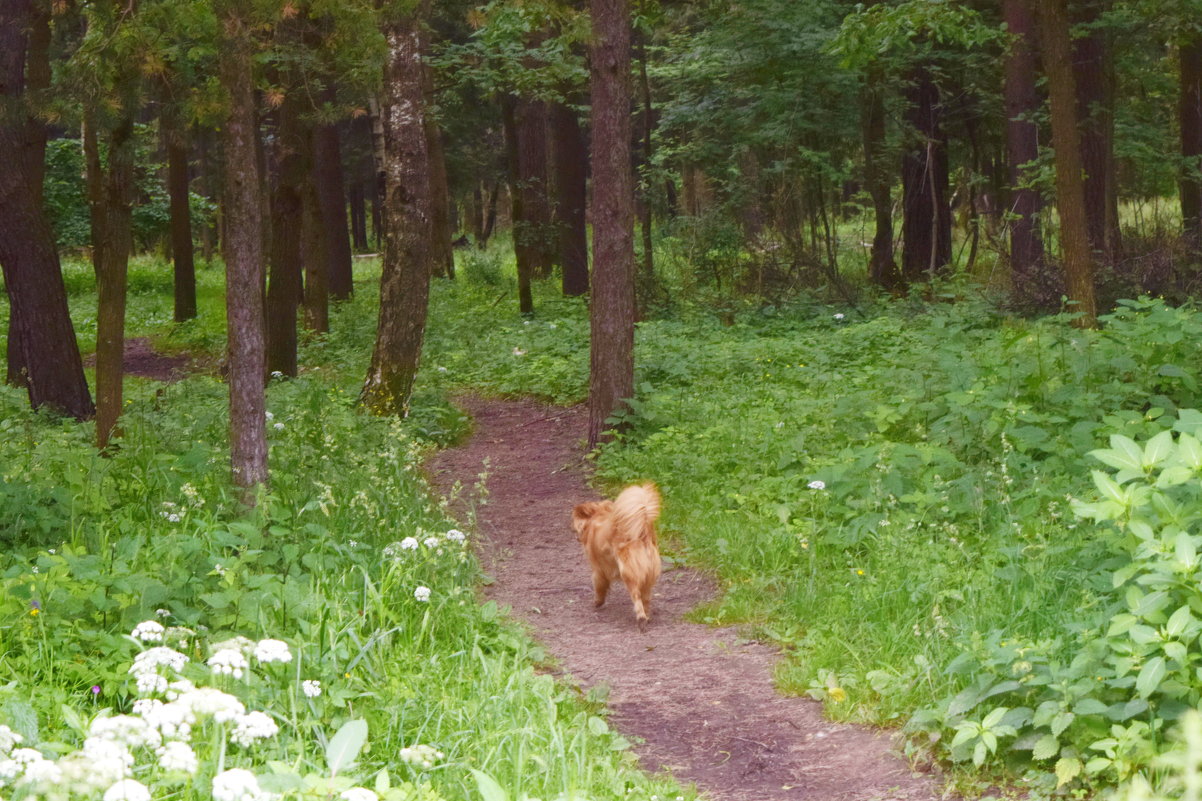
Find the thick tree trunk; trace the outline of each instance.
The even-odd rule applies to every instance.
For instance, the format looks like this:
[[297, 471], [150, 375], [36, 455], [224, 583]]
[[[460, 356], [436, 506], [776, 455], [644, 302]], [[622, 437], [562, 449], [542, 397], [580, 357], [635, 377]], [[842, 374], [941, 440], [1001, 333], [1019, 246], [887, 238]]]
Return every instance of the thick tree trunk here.
[[348, 300], [353, 294], [352, 254], [348, 228], [342, 165], [339, 143], [338, 128], [334, 123], [315, 125], [313, 133], [313, 147], [314, 179], [318, 195], [328, 262], [327, 272], [330, 297], [336, 300]]
[[295, 378], [298, 370], [297, 349], [298, 345], [297, 314], [302, 292], [302, 252], [305, 181], [310, 168], [307, 156], [310, 151], [310, 132], [301, 125], [299, 102], [293, 91], [280, 106], [274, 157], [277, 175], [272, 197], [272, 244], [270, 254], [270, 272], [266, 300], [267, 370]]
[[1080, 313], [1073, 323], [1080, 327], [1097, 327], [1097, 314], [1093, 274], [1094, 269], [1090, 246], [1085, 207], [1085, 192], [1077, 126], [1076, 89], [1071, 65], [1069, 29], [1065, 0], [1028, 0], [1038, 20], [1045, 74], [1048, 82], [1051, 117], [1052, 142], [1055, 153], [1056, 190], [1067, 293], [1073, 311]]
[[430, 159], [425, 125], [423, 46], [421, 27], [429, 12], [429, 0], [420, 0], [415, 10], [397, 15], [384, 26], [389, 52], [385, 83], [387, 95], [384, 112], [386, 160], [385, 243], [378, 330], [370, 366], [362, 392], [362, 402], [373, 413], [405, 416], [419, 364], [424, 335], [431, 270], [431, 216]]
[[654, 151], [653, 134], [655, 123], [648, 70], [646, 49], [641, 39], [638, 45], [639, 79], [641, 110], [640, 118], [642, 139], [642, 178], [638, 207], [641, 234], [642, 254], [641, 267], [645, 282], [654, 282], [654, 265], [652, 223], [652, 202], [651, 179]]
[[90, 213], [93, 264], [97, 282], [96, 411], [96, 447], [104, 451], [117, 431], [117, 423], [123, 407], [123, 361], [128, 263], [132, 247], [132, 214], [134, 191], [133, 117], [127, 115], [108, 132], [105, 159], [101, 157], [95, 111], [88, 109], [85, 114], [83, 135], [87, 189]]
[[907, 106], [905, 117], [915, 138], [903, 156], [902, 174], [903, 190], [903, 239], [902, 272], [907, 283], [928, 280], [945, 271], [951, 259], [951, 218], [948, 200], [948, 169], [947, 140], [942, 128], [943, 110], [939, 92], [929, 68], [920, 64], [914, 71], [906, 94]]
[[864, 172], [865, 187], [872, 200], [874, 212], [874, 236], [870, 252], [869, 277], [874, 284], [892, 292], [903, 290], [905, 283], [894, 256], [891, 185], [889, 170], [886, 166], [886, 119], [882, 93], [883, 76], [874, 71], [869, 73], [861, 98], [861, 130], [865, 161]]
[[594, 253], [590, 313], [591, 346], [588, 444], [592, 447], [599, 443], [610, 426], [606, 421], [634, 394], [634, 366], [633, 357], [635, 307], [633, 231], [634, 223], [634, 185], [631, 163], [630, 79], [631, 23], [628, 0], [591, 0], [593, 32], [590, 65], [592, 97], [592, 145]]
[[501, 189], [499, 182], [494, 182], [490, 193], [486, 211], [484, 215], [483, 226], [480, 237], [478, 241], [478, 248], [482, 249], [486, 248], [488, 240], [490, 239], [495, 229], [497, 218], [497, 209], [499, 197]]
[[1181, 151], [1183, 164], [1179, 180], [1179, 188], [1183, 227], [1183, 234], [1187, 249], [1195, 261], [1202, 259], [1202, 37], [1195, 33], [1179, 48], [1179, 76], [1180, 80], [1178, 106]]
[[1040, 192], [1030, 185], [1034, 167], [1029, 166], [1038, 158], [1039, 131], [1035, 117], [1042, 104], [1036, 85], [1037, 74], [1034, 41], [1034, 20], [1025, 0], [1004, 0], [1004, 14], [1008, 30], [1013, 37], [1005, 62], [1004, 100], [1006, 119], [1006, 141], [1010, 196], [1009, 210], [1010, 260], [1012, 293], [1015, 298], [1027, 303], [1043, 301], [1041, 288], [1046, 268], [1040, 222], [1043, 202]]
[[523, 180], [521, 176], [518, 113], [517, 109], [520, 101], [511, 96], [503, 96], [501, 103], [511, 205], [510, 215], [513, 235], [513, 243], [518, 281], [519, 309], [521, 314], [528, 315], [534, 312], [531, 285], [536, 259], [530, 240], [528, 217], [526, 207], [527, 192], [522, 189]]
[[[235, 485], [249, 489], [268, 481], [265, 405], [264, 265], [259, 173], [256, 149], [257, 132], [252, 71], [253, 39], [247, 22], [239, 16], [240, 6], [233, 0], [222, 0], [221, 22], [225, 32], [219, 44], [221, 82], [230, 99], [229, 113], [223, 125], [224, 207], [227, 222], [222, 244], [226, 270], [226, 297], [228, 340], [228, 379], [230, 390], [230, 441], [232, 474]], [[249, 502], [253, 499], [249, 492], [243, 498]]]
[[366, 252], [368, 247], [366, 216], [366, 197], [364, 181], [357, 178], [348, 185], [348, 200], [350, 216], [352, 247], [357, 251]]
[[168, 173], [167, 184], [169, 201], [174, 293], [174, 320], [179, 323], [197, 317], [196, 284], [190, 206], [190, 190], [187, 141], [185, 132], [169, 112], [165, 112], [160, 118], [168, 161]]
[[36, 65], [40, 62], [38, 38], [40, 6], [29, 0], [15, 0], [0, 4], [0, 153], [7, 154], [9, 168], [0, 169], [0, 263], [9, 300], [10, 318], [9, 379], [26, 387], [32, 408], [46, 407], [82, 420], [95, 413], [68, 308], [54, 236], [40, 204], [45, 138], [45, 128], [31, 116], [22, 101], [25, 93], [27, 69], [31, 87], [35, 85]]
[[555, 205], [556, 225], [558, 230], [559, 260], [562, 272], [562, 291], [564, 295], [575, 296], [587, 293], [589, 286], [586, 218], [588, 149], [575, 110], [562, 103], [551, 103], [549, 107], [549, 120], [553, 141], [553, 154], [557, 200]]
[[515, 235], [526, 236], [533, 263], [534, 276], [544, 278], [550, 275], [555, 259], [556, 246], [551, 221], [551, 205], [549, 199], [547, 125], [547, 103], [521, 98], [516, 107], [519, 152], [518, 157], [520, 190], [523, 195], [524, 225], [521, 229], [515, 228]]
[[1108, 0], [1072, 0], [1068, 5], [1070, 24], [1088, 26], [1083, 35], [1071, 39], [1072, 70], [1076, 89], [1076, 98], [1081, 157], [1085, 178], [1085, 209], [1091, 249], [1107, 262], [1112, 264], [1120, 248], [1117, 214], [1117, 182], [1114, 157], [1113, 72], [1106, 31], [1098, 26]]
[[301, 238], [304, 245], [302, 255], [304, 277], [303, 284], [304, 326], [315, 333], [329, 333], [329, 294], [327, 276], [328, 264], [325, 241], [316, 189], [311, 180], [307, 179], [302, 189], [302, 221]]

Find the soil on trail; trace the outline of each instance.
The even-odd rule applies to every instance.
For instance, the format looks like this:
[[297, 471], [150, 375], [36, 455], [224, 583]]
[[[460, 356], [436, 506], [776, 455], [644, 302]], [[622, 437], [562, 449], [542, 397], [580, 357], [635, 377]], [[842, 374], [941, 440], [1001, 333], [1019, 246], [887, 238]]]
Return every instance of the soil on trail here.
[[488, 461], [487, 503], [477, 509], [481, 556], [496, 581], [486, 589], [488, 596], [512, 607], [514, 616], [527, 622], [570, 679], [585, 687], [608, 684], [612, 725], [642, 741], [636, 748], [644, 769], [669, 771], [680, 780], [694, 783], [712, 798], [729, 800], [802, 799], [809, 801], [911, 801], [940, 798], [938, 783], [929, 775], [914, 775], [904, 760], [891, 751], [891, 737], [860, 727], [825, 721], [817, 701], [777, 695], [771, 680], [775, 650], [740, 638], [736, 631], [685, 622], [681, 616], [716, 593], [713, 583], [694, 571], [668, 565], [654, 592], [650, 630], [640, 634], [625, 589], [616, 583], [604, 607], [594, 609], [590, 573], [569, 523], [573, 504], [599, 497], [587, 484], [581, 439], [586, 429], [587, 411], [543, 406], [531, 401], [503, 401], [468, 398], [461, 404], [475, 419], [475, 433], [463, 446], [439, 453], [430, 464], [433, 481], [445, 492], [457, 481], [470, 490]]
[[[162, 354], [156, 351], [147, 337], [126, 338], [124, 343], [123, 360], [123, 375], [132, 375], [167, 382], [173, 382], [185, 378], [190, 364], [190, 359], [186, 356]], [[94, 353], [83, 360], [86, 366], [94, 366], [96, 357]]]

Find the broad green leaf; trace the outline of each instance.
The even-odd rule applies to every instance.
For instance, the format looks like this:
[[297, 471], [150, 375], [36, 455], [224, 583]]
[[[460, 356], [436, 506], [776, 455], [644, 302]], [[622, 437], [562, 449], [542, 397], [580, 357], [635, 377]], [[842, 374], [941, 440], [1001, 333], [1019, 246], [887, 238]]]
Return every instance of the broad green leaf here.
[[1074, 779], [1081, 773], [1082, 767], [1080, 760], [1073, 758], [1060, 758], [1055, 765], [1055, 771], [1057, 778], [1057, 787], [1063, 786]]
[[1086, 773], [1090, 775], [1096, 775], [1110, 766], [1112, 762], [1109, 758], [1103, 757], [1095, 757], [1087, 762], [1085, 766]]
[[508, 793], [488, 774], [476, 769], [470, 769], [475, 779], [479, 793], [484, 801], [509, 801]]
[[1101, 715], [1107, 713], [1108, 706], [1095, 698], [1083, 698], [1075, 704], [1073, 710], [1078, 716], [1093, 715]]
[[1167, 668], [1164, 658], [1157, 656], [1148, 661], [1140, 671], [1136, 684], [1137, 693], [1142, 698], [1146, 698], [1157, 689], [1167, 673]]
[[1060, 746], [1057, 738], [1050, 734], [1046, 734], [1037, 741], [1033, 749], [1032, 753], [1033, 759], [1040, 760], [1048, 759], [1056, 755], [1059, 751]]
[[[1171, 615], [1165, 626], [1165, 632], [1168, 636], [1175, 637], [1180, 637], [1187, 629], [1193, 621], [1193, 617], [1188, 605], [1183, 605]], [[1178, 538], [1178, 554], [1180, 559], [1181, 547], [1180, 549], [1181, 535]], [[1187, 540], [1192, 539], [1183, 532], [1183, 534]], [[1191, 561], [1195, 556], [1191, 555]], [[1190, 546], [1192, 551], [1192, 540]]]
[[1142, 465], [1145, 470], [1153, 469], [1166, 459], [1173, 451], [1173, 444], [1172, 431], [1164, 430], [1152, 437], [1145, 447], [1142, 459]]
[[1160, 634], [1155, 628], [1141, 624], [1130, 627], [1129, 637], [1137, 644], [1142, 645], [1146, 645], [1160, 639]]
[[1202, 443], [1192, 435], [1182, 433], [1178, 439], [1178, 458], [1183, 465], [1194, 471], [1202, 470]]
[[368, 733], [368, 726], [366, 721], [362, 719], [353, 719], [344, 724], [330, 740], [326, 747], [326, 760], [331, 776], [335, 776], [344, 768], [353, 762], [366, 741]]
[[960, 745], [972, 740], [977, 736], [979, 730], [975, 723], [964, 723], [958, 726], [950, 747], [954, 749]]
[[1052, 720], [1051, 729], [1053, 735], [1058, 736], [1072, 723], [1075, 718], [1074, 713], [1065, 711], [1059, 714]]
[[991, 729], [1000, 722], [1007, 711], [1007, 707], [997, 707], [987, 714], [981, 724], [982, 728], [987, 729]]
[[1123, 488], [1107, 475], [1101, 471], [1095, 470], [1091, 474], [1096, 487], [1105, 499], [1126, 508], [1129, 503], [1129, 498]]

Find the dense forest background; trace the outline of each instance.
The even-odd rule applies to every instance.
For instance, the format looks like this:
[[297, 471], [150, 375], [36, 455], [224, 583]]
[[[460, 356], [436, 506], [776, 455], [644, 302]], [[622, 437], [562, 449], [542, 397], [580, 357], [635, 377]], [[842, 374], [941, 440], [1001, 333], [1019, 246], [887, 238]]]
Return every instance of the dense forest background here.
[[[448, 398], [470, 392], [589, 403], [588, 443], [605, 486], [653, 477], [665, 494], [665, 554], [714, 571], [724, 594], [695, 617], [740, 626], [782, 648], [778, 687], [821, 700], [832, 718], [904, 727], [909, 756], [947, 766], [947, 781], [970, 796], [1018, 785], [1035, 797], [1193, 798], [1202, 752], [1202, 532], [1201, 318], [1194, 309], [1202, 266], [1202, 4], [1193, 0], [907, 0], [903, 2], [627, 0], [253, 0], [0, 0], [0, 258], [7, 301], [0, 309], [7, 382], [0, 392], [0, 621], [0, 663], [14, 680], [0, 687], [0, 787], [21, 799], [59, 791], [141, 801], [147, 787], [184, 798], [462, 799], [695, 796], [696, 791], [637, 771], [599, 696], [582, 697], [534, 670], [546, 655], [473, 592], [483, 576], [447, 508], [431, 501], [420, 475], [423, 454], [463, 437], [470, 424]], [[193, 376], [174, 384], [130, 360], [137, 352], [191, 363]], [[155, 704], [193, 716], [191, 744]]]

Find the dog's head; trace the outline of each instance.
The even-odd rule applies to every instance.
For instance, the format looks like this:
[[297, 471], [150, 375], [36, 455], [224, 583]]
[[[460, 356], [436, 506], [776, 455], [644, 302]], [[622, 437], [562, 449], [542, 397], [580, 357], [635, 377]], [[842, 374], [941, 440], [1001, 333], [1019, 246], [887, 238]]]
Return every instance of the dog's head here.
[[572, 525], [580, 542], [585, 542], [590, 525], [595, 524], [599, 518], [608, 513], [612, 508], [612, 503], [608, 500], [598, 502], [587, 502], [579, 504], [573, 508]]

